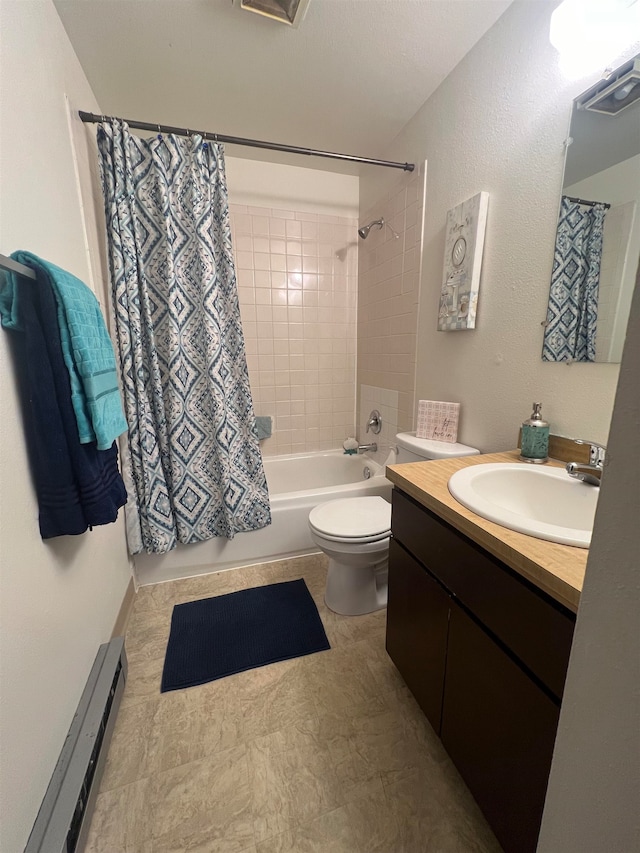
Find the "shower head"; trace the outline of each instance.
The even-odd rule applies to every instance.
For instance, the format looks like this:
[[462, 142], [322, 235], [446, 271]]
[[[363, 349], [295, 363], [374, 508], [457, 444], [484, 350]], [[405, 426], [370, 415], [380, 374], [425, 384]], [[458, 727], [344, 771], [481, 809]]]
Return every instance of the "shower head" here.
[[372, 227], [376, 227], [382, 229], [386, 225], [392, 233], [395, 239], [398, 239], [400, 236], [382, 217], [358, 229], [358, 234], [362, 239], [366, 239]]
[[367, 225], [364, 226], [358, 229], [358, 234], [362, 239], [366, 239], [372, 227], [376, 226], [381, 229], [384, 225], [384, 219], [381, 219], [373, 221]]

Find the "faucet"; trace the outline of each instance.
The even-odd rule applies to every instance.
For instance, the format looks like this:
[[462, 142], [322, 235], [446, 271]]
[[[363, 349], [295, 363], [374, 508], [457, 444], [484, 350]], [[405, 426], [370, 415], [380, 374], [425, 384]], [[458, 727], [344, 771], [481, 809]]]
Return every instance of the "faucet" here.
[[374, 443], [368, 444], [359, 445], [357, 449], [359, 453], [364, 453], [368, 451], [373, 452], [373, 453], [377, 452], [378, 447], [376, 442], [372, 442]]
[[597, 443], [583, 440], [576, 440], [576, 444], [586, 444], [590, 446], [590, 463], [586, 464], [574, 462], [569, 462], [566, 466], [566, 470], [569, 475], [591, 485], [599, 487], [600, 485], [606, 451], [605, 447]]
[[366, 432], [369, 432], [370, 428], [374, 434], [380, 434], [382, 427], [382, 418], [380, 412], [375, 409], [371, 411], [366, 427]]

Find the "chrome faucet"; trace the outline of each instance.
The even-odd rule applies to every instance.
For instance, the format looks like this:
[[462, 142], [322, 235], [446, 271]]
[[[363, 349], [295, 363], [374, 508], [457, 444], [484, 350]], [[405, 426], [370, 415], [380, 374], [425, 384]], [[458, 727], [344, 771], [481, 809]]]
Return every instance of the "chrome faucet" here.
[[371, 411], [366, 427], [366, 433], [370, 430], [375, 434], [380, 434], [382, 427], [382, 418], [380, 412], [375, 409]]
[[590, 463], [586, 464], [574, 462], [569, 462], [566, 466], [566, 470], [569, 475], [591, 485], [600, 486], [601, 478], [606, 451], [605, 447], [597, 443], [588, 441], [576, 440], [575, 444], [587, 444], [590, 448]]
[[359, 445], [358, 448], [358, 453], [364, 453], [368, 451], [376, 453], [378, 448], [376, 442], [372, 442], [374, 443]]

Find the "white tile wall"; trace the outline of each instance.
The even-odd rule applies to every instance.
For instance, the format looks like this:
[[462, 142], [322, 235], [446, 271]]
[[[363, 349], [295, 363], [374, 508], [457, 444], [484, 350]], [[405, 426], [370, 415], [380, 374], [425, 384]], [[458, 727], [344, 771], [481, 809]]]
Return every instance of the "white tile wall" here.
[[[361, 218], [361, 225], [383, 217], [400, 236], [396, 239], [389, 228], [371, 230], [366, 240], [359, 243], [358, 303], [358, 384], [396, 392], [396, 424], [400, 431], [412, 429], [415, 413], [415, 371], [417, 324], [418, 317], [425, 181], [425, 166], [408, 176], [403, 176], [393, 189]], [[361, 412], [357, 420], [361, 424]]]
[[[399, 395], [398, 391], [366, 385], [360, 385], [359, 425], [358, 436], [360, 444], [376, 442], [378, 446], [377, 453], [369, 453], [378, 463], [383, 464], [387, 458], [390, 450], [395, 443], [395, 437], [398, 431], [398, 403]], [[370, 431], [366, 433], [366, 427], [370, 414], [373, 409], [378, 409], [382, 418], [382, 428], [380, 433], [376, 435]]]
[[255, 413], [273, 417], [273, 437], [260, 443], [263, 453], [271, 455], [340, 448], [346, 436], [355, 432], [356, 301], [357, 295], [357, 220], [348, 218], [273, 208], [262, 208], [232, 204], [230, 208], [241, 312]]

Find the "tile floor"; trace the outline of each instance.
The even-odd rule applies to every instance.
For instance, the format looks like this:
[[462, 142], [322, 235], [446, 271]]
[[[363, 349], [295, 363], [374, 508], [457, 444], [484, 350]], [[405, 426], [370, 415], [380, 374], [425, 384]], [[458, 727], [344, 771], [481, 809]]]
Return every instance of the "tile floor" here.
[[[87, 853], [373, 853], [496, 853], [501, 850], [476, 805], [384, 649], [385, 611], [359, 617], [340, 617], [327, 609], [323, 601], [327, 558], [317, 555], [140, 588], [126, 635], [129, 676], [112, 739], [86, 849]], [[173, 604], [177, 603], [303, 576], [318, 606], [332, 650], [267, 666], [186, 690], [160, 694], [159, 687]]]

